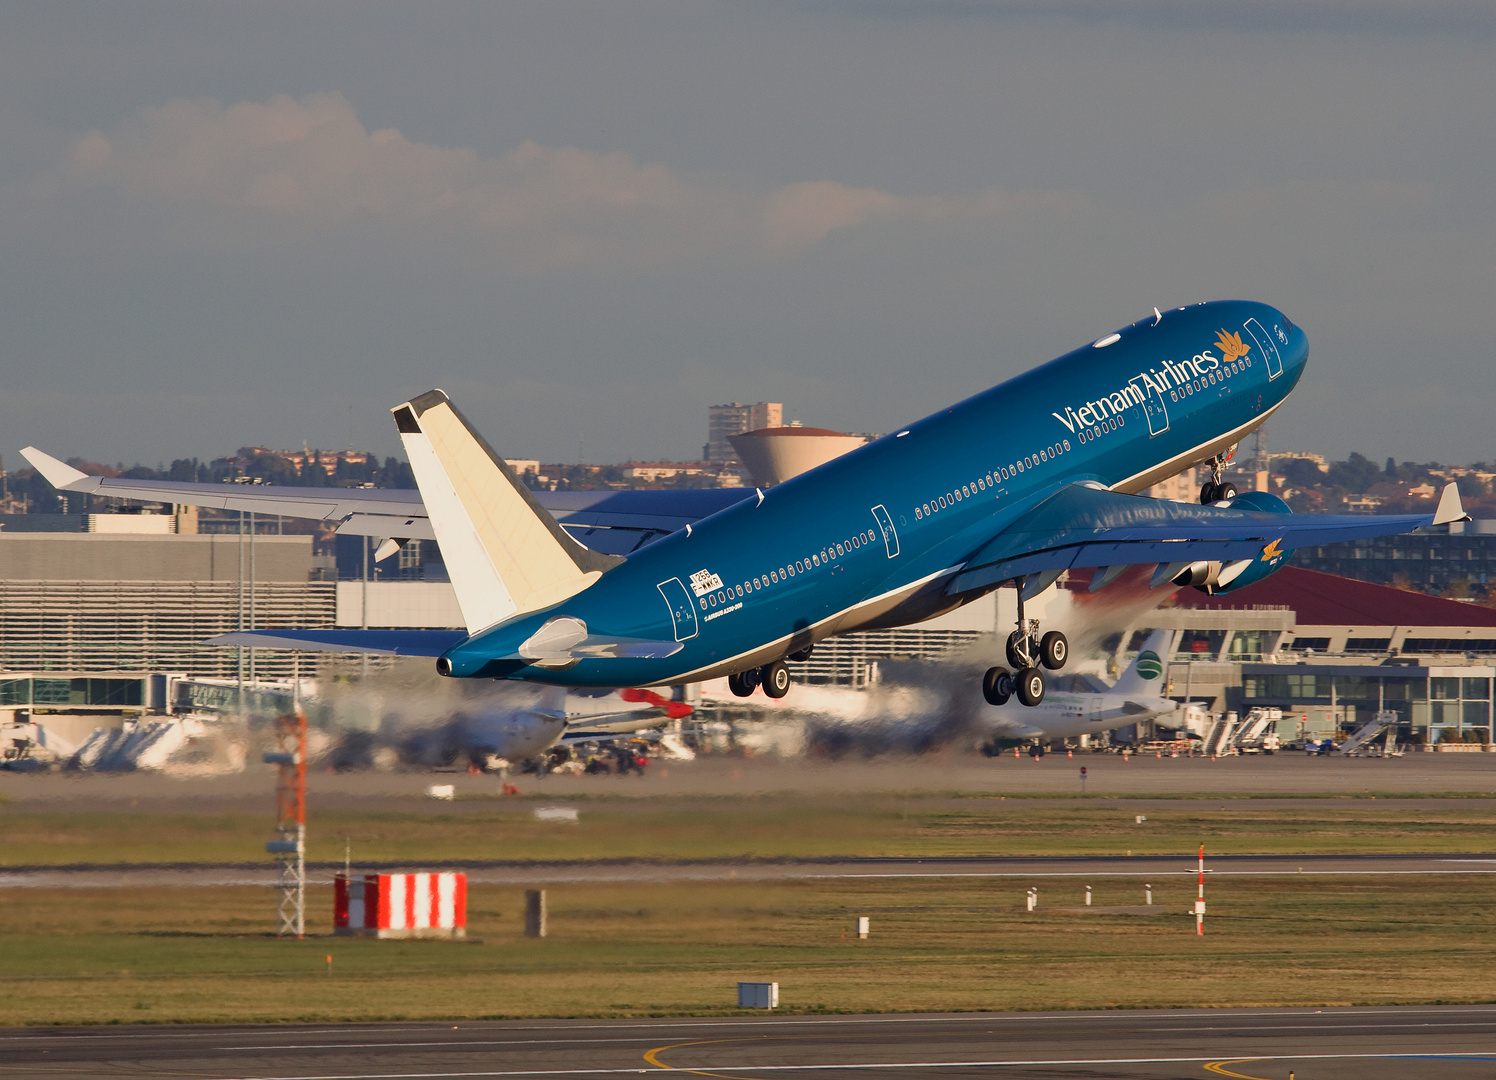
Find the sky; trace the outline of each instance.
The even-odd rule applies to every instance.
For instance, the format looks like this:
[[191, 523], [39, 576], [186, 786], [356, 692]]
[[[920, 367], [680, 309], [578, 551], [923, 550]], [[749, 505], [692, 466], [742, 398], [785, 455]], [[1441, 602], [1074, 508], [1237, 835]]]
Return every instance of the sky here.
[[884, 433], [1160, 309], [1224, 297], [1272, 302], [1308, 333], [1309, 370], [1268, 431], [1270, 449], [1421, 461], [1496, 461], [1496, 6], [1464, 0], [770, 0], [321, 3], [10, 2], [0, 9], [0, 452], [12, 469], [29, 443], [59, 456], [128, 463], [217, 456], [246, 445], [400, 452], [388, 409], [433, 386], [443, 387], [503, 455], [547, 461], [683, 460], [699, 456], [711, 403], [775, 400], [806, 425]]

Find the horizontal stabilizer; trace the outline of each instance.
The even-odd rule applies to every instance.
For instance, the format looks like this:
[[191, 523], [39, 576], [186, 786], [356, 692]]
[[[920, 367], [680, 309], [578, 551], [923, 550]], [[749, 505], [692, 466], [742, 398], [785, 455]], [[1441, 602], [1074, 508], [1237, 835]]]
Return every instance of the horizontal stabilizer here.
[[573, 660], [585, 658], [665, 658], [681, 650], [680, 642], [591, 635], [584, 621], [570, 616], [560, 616], [549, 620], [519, 646], [517, 652], [507, 658], [531, 661]]
[[468, 634], [461, 630], [327, 629], [279, 629], [230, 633], [208, 639], [204, 644], [220, 646], [236, 646], [316, 651], [368, 653], [390, 655], [436, 657], [467, 638]]
[[588, 636], [568, 646], [550, 649], [543, 655], [531, 655], [535, 650], [510, 654], [499, 659], [521, 660], [542, 663], [560, 660], [605, 659], [662, 659], [674, 655], [684, 647], [680, 642], [631, 638], [613, 638], [598, 636]]

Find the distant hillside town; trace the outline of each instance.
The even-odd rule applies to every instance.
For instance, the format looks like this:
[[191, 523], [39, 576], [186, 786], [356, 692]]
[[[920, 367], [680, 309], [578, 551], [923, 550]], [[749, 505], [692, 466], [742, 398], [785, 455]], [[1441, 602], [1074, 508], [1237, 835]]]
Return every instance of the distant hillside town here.
[[[1240, 491], [1259, 490], [1281, 496], [1297, 513], [1406, 514], [1431, 507], [1445, 483], [1455, 482], [1474, 521], [1435, 533], [1390, 537], [1301, 550], [1293, 557], [1296, 565], [1366, 581], [1496, 606], [1496, 466], [1386, 460], [1381, 465], [1357, 451], [1337, 462], [1308, 451], [1270, 451], [1261, 432], [1228, 465], [1223, 476]], [[783, 402], [729, 403], [709, 406], [703, 458], [689, 461], [633, 460], [611, 464], [551, 463], [525, 458], [505, 459], [522, 482], [534, 490], [644, 490], [770, 487], [877, 438], [874, 434], [852, 434], [786, 421]], [[71, 465], [91, 474], [182, 481], [340, 487], [415, 488], [414, 478], [406, 461], [356, 450], [322, 450], [304, 444], [299, 450], [249, 446], [208, 461], [187, 457], [153, 467], [70, 460]], [[59, 493], [29, 467], [8, 474], [0, 460], [0, 531], [92, 531], [123, 526], [110, 515], [150, 513], [150, 508], [117, 505], [117, 500]], [[131, 531], [232, 532], [243, 527], [234, 513], [179, 507], [154, 522], [137, 522]], [[1208, 476], [1204, 467], [1187, 470], [1147, 490], [1150, 497], [1194, 502]], [[252, 524], [254, 532], [310, 533], [330, 561], [337, 543], [330, 530], [319, 523], [273, 519]], [[407, 573], [435, 563], [439, 555], [430, 543], [404, 557]], [[339, 565], [354, 557], [344, 552]]]

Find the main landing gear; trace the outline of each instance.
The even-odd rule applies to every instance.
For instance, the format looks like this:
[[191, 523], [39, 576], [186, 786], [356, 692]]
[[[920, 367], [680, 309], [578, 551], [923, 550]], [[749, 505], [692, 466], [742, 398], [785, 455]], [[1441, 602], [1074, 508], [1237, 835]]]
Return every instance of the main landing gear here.
[[1199, 500], [1202, 505], [1208, 505], [1233, 498], [1239, 493], [1233, 484], [1221, 480], [1222, 467], [1234, 458], [1237, 447], [1233, 446], [1211, 459], [1211, 479], [1201, 486]]
[[[740, 697], [750, 697], [758, 687], [762, 687], [766, 696], [772, 699], [785, 698], [791, 683], [790, 676], [785, 662], [781, 660], [759, 667], [728, 675], [728, 687], [734, 695]], [[796, 661], [809, 660], [814, 645], [808, 645], [789, 654], [788, 659]]]
[[1043, 701], [1046, 687], [1043, 669], [1060, 670], [1068, 659], [1068, 642], [1064, 634], [1058, 631], [1051, 631], [1039, 636], [1039, 621], [1026, 619], [1024, 613], [1023, 588], [1026, 580], [1021, 578], [1015, 582], [1017, 590], [1017, 628], [1007, 639], [1006, 658], [1013, 671], [995, 666], [986, 672], [982, 681], [983, 696], [988, 703], [997, 706], [1004, 705], [1015, 694], [1024, 706], [1036, 706]]

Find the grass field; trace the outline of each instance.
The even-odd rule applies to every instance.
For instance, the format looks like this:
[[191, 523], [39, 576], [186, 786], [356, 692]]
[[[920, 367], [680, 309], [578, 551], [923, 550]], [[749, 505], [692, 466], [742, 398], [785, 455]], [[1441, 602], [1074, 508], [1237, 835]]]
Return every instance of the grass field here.
[[[777, 980], [788, 1011], [881, 1011], [1490, 1001], [1496, 992], [1496, 878], [1488, 876], [1219, 877], [1210, 882], [1208, 934], [1198, 939], [1188, 915], [1194, 882], [1182, 876], [1155, 881], [1155, 902], [1169, 914], [1136, 916], [1060, 910], [1082, 904], [1083, 880], [1039, 880], [1040, 911], [1023, 910], [1024, 879], [862, 879], [552, 886], [551, 937], [537, 942], [520, 936], [522, 888], [473, 884], [468, 911], [473, 944], [332, 939], [330, 887], [308, 890], [309, 940], [272, 939], [274, 894], [264, 887], [0, 889], [0, 1024], [709, 1014], [731, 1012], [738, 979]], [[1209, 852], [1490, 852], [1496, 811], [1475, 800], [1245, 800], [1148, 803], [935, 797], [783, 797], [580, 800], [578, 825], [536, 822], [532, 800], [413, 804], [403, 811], [314, 814], [310, 858], [340, 861], [349, 836], [355, 861], [420, 864], [442, 859], [755, 858], [855, 855], [1191, 853], [1203, 841]], [[5, 805], [3, 864], [265, 862], [266, 816], [246, 813], [41, 812]], [[1092, 881], [1097, 906], [1141, 904], [1136, 879]], [[871, 915], [874, 937], [862, 943], [849, 934], [856, 915]]]
[[[25, 890], [0, 908], [0, 971], [9, 991], [0, 1002], [0, 1024], [730, 1014], [738, 979], [778, 980], [786, 1012], [1465, 1002], [1490, 1000], [1496, 983], [1496, 884], [1488, 876], [1435, 878], [1213, 878], [1206, 936], [1196, 937], [1189, 909], [1194, 885], [1183, 877], [1154, 885], [1160, 916], [1092, 914], [1059, 909], [1081, 903], [1082, 883], [1040, 882], [1041, 909], [1028, 914], [1021, 901], [1028, 882], [967, 879], [567, 887], [550, 889], [551, 937], [538, 941], [520, 937], [522, 891], [475, 885], [469, 902], [472, 943], [377, 941], [324, 937], [279, 941], [265, 935], [272, 895], [264, 888]], [[1142, 903], [1139, 884], [1094, 881], [1096, 905]], [[330, 889], [311, 890], [312, 932], [330, 930]], [[863, 943], [850, 932], [856, 914], [871, 916], [874, 935]]]
[[[442, 810], [429, 804], [406, 811], [315, 813], [309, 830], [308, 859], [341, 863], [346, 837], [355, 861], [415, 864], [440, 860], [675, 859], [852, 856], [1180, 854], [1191, 852], [1203, 841], [1211, 853], [1314, 853], [1489, 852], [1496, 848], [1496, 808], [1459, 799], [1419, 800], [1418, 805], [1387, 806], [1374, 799], [1297, 800], [1284, 807], [1265, 800], [1208, 800], [1147, 808], [1145, 823], [1136, 823], [1137, 807], [1124, 800], [1038, 805], [1023, 799], [867, 796], [845, 797], [600, 800], [575, 801], [581, 812], [578, 824], [536, 822], [532, 800], [471, 802]], [[36, 812], [0, 806], [6, 841], [0, 852], [0, 866], [135, 862], [249, 862], [261, 860], [270, 825], [266, 814], [207, 813]]]

